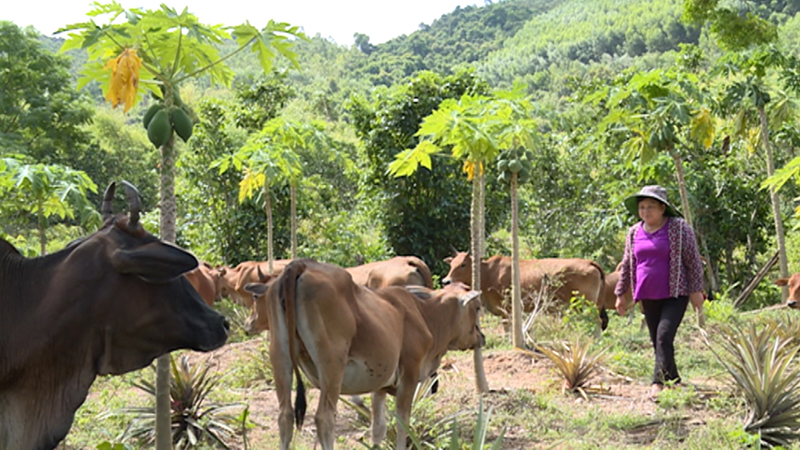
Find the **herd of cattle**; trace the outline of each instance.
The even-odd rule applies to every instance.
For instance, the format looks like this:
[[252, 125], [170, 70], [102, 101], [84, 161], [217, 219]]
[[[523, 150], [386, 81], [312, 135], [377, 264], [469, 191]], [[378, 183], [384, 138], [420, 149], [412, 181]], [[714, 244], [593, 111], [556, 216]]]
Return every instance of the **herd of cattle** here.
[[[158, 356], [181, 348], [208, 352], [225, 344], [229, 325], [211, 306], [223, 296], [251, 308], [245, 327], [252, 334], [271, 328], [270, 354], [280, 408], [279, 423], [282, 449], [288, 448], [295, 425], [301, 425], [305, 412], [305, 389], [299, 377], [299, 369], [321, 392], [315, 420], [322, 449], [333, 449], [335, 409], [340, 394], [372, 394], [373, 413], [372, 439], [377, 444], [386, 434], [385, 394], [395, 395], [398, 417], [408, 421], [416, 383], [433, 375], [446, 351], [483, 346], [479, 317], [481, 306], [498, 315], [507, 315], [504, 299], [511, 283], [511, 258], [496, 256], [481, 262], [481, 292], [471, 289], [471, 257], [464, 252], [447, 259], [451, 266], [441, 289], [434, 290], [430, 269], [418, 258], [406, 255], [347, 269], [310, 260], [279, 260], [272, 263], [244, 262], [234, 267], [214, 267], [197, 261], [193, 255], [146, 232], [139, 222], [140, 201], [136, 189], [125, 182], [130, 212], [114, 216], [112, 209], [115, 184], [111, 184], [105, 192], [102, 210], [106, 222], [98, 232], [74, 242], [61, 251], [38, 258], [26, 259], [7, 241], [0, 239], [0, 450], [53, 449], [65, 437], [97, 374], [120, 374], [146, 367]], [[597, 306], [602, 327], [607, 325], [606, 309], [613, 309], [616, 298], [612, 292], [619, 272], [606, 275], [596, 262], [578, 259], [541, 259], [520, 262], [524, 310], [530, 311], [544, 282], [550, 280], [555, 297], [567, 302], [576, 292]], [[297, 377], [297, 399], [293, 406], [290, 397], [293, 377]], [[405, 430], [398, 429], [397, 448], [405, 448]]]

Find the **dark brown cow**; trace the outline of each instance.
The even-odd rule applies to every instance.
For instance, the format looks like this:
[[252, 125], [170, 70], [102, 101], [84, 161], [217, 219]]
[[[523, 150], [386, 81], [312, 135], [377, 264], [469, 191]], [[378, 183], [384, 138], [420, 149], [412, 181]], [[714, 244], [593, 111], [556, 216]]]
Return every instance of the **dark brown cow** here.
[[786, 306], [793, 308], [800, 308], [800, 273], [794, 273], [788, 278], [781, 278], [775, 281], [774, 283], [779, 286], [787, 286], [788, 284], [789, 294]]
[[184, 275], [190, 283], [200, 295], [201, 298], [211, 307], [215, 301], [221, 299], [221, 276], [219, 271], [205, 262], [201, 262], [198, 267], [188, 272]]
[[269, 276], [269, 262], [246, 261], [239, 264], [235, 268], [226, 267], [218, 268], [221, 278], [221, 295], [229, 297], [233, 302], [243, 305], [248, 308], [252, 308], [253, 302], [253, 295], [243, 288], [250, 283], [265, 283], [279, 276], [284, 267], [292, 260], [285, 259], [273, 261], [273, 273]]
[[96, 375], [120, 374], [143, 368], [159, 356], [177, 349], [212, 350], [224, 345], [227, 337], [227, 324], [222, 316], [206, 305], [182, 274], [198, 266], [195, 257], [185, 251], [161, 241], [143, 229], [138, 221], [140, 204], [138, 193], [126, 183], [131, 214], [112, 217], [113, 182], [105, 192], [102, 210], [106, 219], [102, 229], [54, 254], [32, 259], [25, 258], [7, 241], [0, 239], [0, 450], [38, 450], [55, 448], [69, 431], [76, 411], [85, 399]]
[[[534, 304], [531, 300], [539, 293], [545, 275], [553, 280], [554, 285], [560, 286], [555, 295], [567, 304], [575, 291], [581, 294], [591, 303], [597, 305], [602, 329], [607, 328], [608, 318], [603, 302], [605, 272], [596, 262], [582, 259], [551, 259], [520, 260], [521, 296], [524, 310], [529, 311], [533, 309]], [[481, 288], [483, 301], [486, 308], [494, 314], [505, 317], [509, 314], [503, 307], [504, 294], [511, 288], [511, 258], [497, 255], [481, 262]], [[441, 281], [445, 284], [456, 281], [471, 285], [472, 281], [471, 256], [465, 252], [458, 252], [455, 257], [445, 259], [451, 266], [449, 274]]]
[[[246, 328], [251, 332], [263, 331], [268, 322], [271, 326], [270, 353], [280, 411], [278, 419], [282, 449], [288, 449], [293, 433], [293, 424], [302, 425], [306, 404], [304, 388], [298, 372], [301, 368], [311, 382], [321, 390], [315, 419], [319, 441], [324, 450], [333, 450], [336, 406], [340, 394], [372, 394], [372, 442], [378, 445], [386, 434], [385, 398], [387, 393], [396, 396], [397, 415], [408, 424], [414, 392], [419, 381], [427, 379], [437, 368], [446, 350], [469, 349], [484, 344], [478, 324], [480, 306], [479, 293], [459, 283], [436, 292], [423, 287], [390, 287], [373, 290], [354, 283], [349, 273], [341, 268], [308, 260], [296, 260], [284, 269], [278, 280], [270, 285], [249, 286], [254, 292], [267, 294], [257, 298], [254, 314], [247, 321]], [[293, 372], [299, 382], [295, 411], [290, 401]], [[406, 431], [397, 427], [397, 449], [405, 449]]]
[[344, 269], [350, 273], [355, 283], [375, 289], [390, 286], [401, 286], [418, 285], [433, 288], [433, 283], [430, 270], [423, 260], [414, 256], [398, 256], [388, 260], [369, 263]]

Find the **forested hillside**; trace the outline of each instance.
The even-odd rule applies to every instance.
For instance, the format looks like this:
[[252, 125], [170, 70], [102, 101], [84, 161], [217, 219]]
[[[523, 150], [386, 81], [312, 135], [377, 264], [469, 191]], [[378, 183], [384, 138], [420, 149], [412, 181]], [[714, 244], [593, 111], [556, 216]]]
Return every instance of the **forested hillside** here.
[[[470, 191], [463, 161], [441, 153], [433, 156], [433, 168], [398, 180], [386, 174], [395, 155], [420, 143], [419, 124], [446, 99], [459, 100], [464, 94], [503, 99], [502, 91], [522, 83], [534, 108], [533, 176], [520, 187], [520, 225], [524, 257], [583, 257], [597, 260], [611, 273], [622, 252], [624, 230], [633, 220], [620, 205], [623, 198], [645, 183], [665, 184], [674, 202], [680, 204], [677, 168], [680, 164], [702, 252], [710, 260], [714, 290], [735, 295], [777, 249], [769, 191], [762, 188], [770, 162], [778, 170], [795, 157], [800, 139], [795, 62], [800, 48], [800, 16], [796, 2], [751, 0], [689, 18], [683, 3], [664, 0], [509, 0], [455, 10], [411, 33], [374, 46], [364, 34], [349, 48], [318, 37], [291, 40], [297, 63], [278, 57], [266, 72], [254, 52], [237, 52], [238, 41], [229, 38], [214, 44], [231, 68], [229, 86], [202, 75], [179, 83], [181, 101], [193, 111], [194, 137], [177, 145], [178, 242], [214, 264], [266, 258], [267, 234], [263, 193], [242, 195], [254, 166], [251, 153], [240, 152], [260, 134], [272, 119], [315, 128], [326, 139], [292, 149], [302, 162], [303, 176], [291, 182], [277, 174], [270, 191], [276, 257], [288, 257], [291, 244], [291, 192], [295, 192], [299, 253], [346, 266], [407, 252], [422, 256], [440, 277], [452, 248], [464, 250], [469, 241]], [[46, 233], [48, 252], [94, 227], [87, 211], [100, 200], [92, 185], [65, 185], [55, 178], [47, 195], [25, 190], [35, 177], [20, 177], [19, 166], [31, 173], [50, 164], [82, 171], [98, 187], [120, 177], [135, 181], [144, 195], [147, 225], [156, 228], [160, 162], [140, 119], [158, 99], [158, 94], [140, 93], [140, 101], [126, 115], [107, 106], [103, 84], [93, 80], [79, 91], [90, 56], [83, 47], [54, 55], [66, 39], [49, 39], [4, 22], [0, 63], [15, 70], [0, 72], [4, 87], [0, 114], [2, 234], [29, 254], [36, 254], [41, 233]], [[498, 179], [496, 164], [488, 163], [487, 170], [487, 253], [509, 253], [509, 191]], [[725, 24], [713, 21], [728, 14], [762, 19], [762, 28], [775, 30], [772, 41], [735, 47], [725, 44]], [[782, 185], [780, 206], [787, 231], [794, 227], [795, 182]], [[775, 303], [778, 289], [764, 284], [756, 294], [757, 303]], [[767, 158], [759, 107], [763, 109], [772, 155]], [[84, 201], [70, 202], [64, 191], [86, 190]], [[790, 230], [787, 245], [794, 249], [800, 242]], [[27, 48], [25, 58], [38, 63], [20, 64], [20, 48]], [[92, 60], [95, 77], [104, 63]]]

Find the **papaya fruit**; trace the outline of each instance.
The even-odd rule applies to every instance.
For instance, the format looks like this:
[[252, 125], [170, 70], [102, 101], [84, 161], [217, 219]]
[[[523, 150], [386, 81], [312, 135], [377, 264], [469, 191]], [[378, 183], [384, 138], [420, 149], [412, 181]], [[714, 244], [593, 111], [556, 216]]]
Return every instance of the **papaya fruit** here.
[[169, 114], [164, 109], [160, 109], [154, 116], [148, 125], [147, 131], [148, 133], [148, 137], [152, 144], [157, 148], [159, 148], [168, 142], [172, 133], [172, 125], [170, 121]]
[[171, 119], [172, 126], [178, 136], [185, 142], [191, 137], [193, 129], [193, 124], [191, 119], [184, 109], [180, 108], [176, 108], [171, 111], [170, 119]]
[[519, 173], [522, 169], [523, 165], [517, 158], [509, 163], [509, 170], [513, 173]]
[[146, 130], [150, 122], [155, 115], [163, 107], [159, 103], [155, 103], [149, 107], [146, 111], [143, 117], [143, 125]]

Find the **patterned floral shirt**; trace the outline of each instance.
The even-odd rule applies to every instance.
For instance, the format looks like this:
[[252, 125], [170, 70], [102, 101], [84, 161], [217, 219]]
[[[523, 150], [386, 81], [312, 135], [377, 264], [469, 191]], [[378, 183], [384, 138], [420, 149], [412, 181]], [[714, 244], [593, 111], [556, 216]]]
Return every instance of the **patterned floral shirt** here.
[[[686, 296], [692, 293], [703, 291], [703, 268], [694, 233], [691, 228], [682, 218], [670, 217], [667, 224], [670, 248], [669, 253], [669, 291], [671, 297]], [[620, 268], [620, 276], [614, 292], [616, 296], [620, 296], [631, 288], [635, 284], [636, 260], [633, 250], [633, 239], [637, 231], [642, 225], [641, 221], [631, 227], [627, 233], [626, 244]]]

